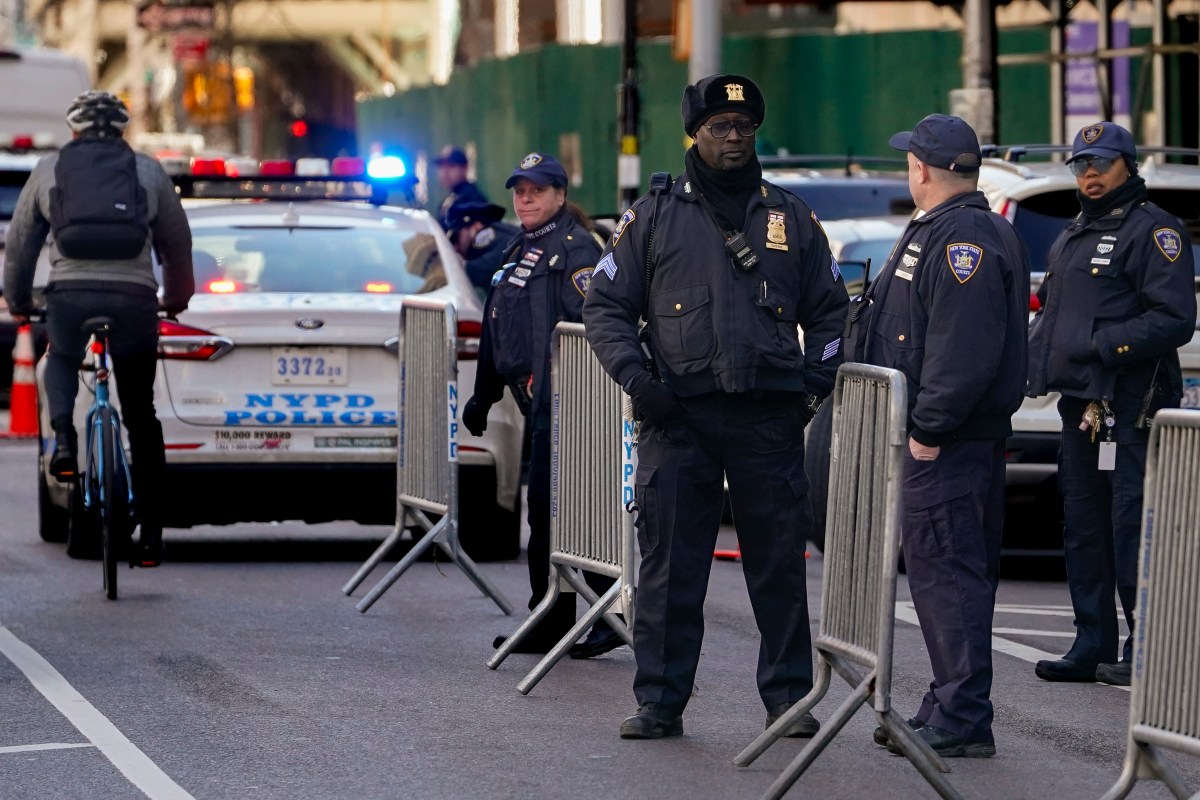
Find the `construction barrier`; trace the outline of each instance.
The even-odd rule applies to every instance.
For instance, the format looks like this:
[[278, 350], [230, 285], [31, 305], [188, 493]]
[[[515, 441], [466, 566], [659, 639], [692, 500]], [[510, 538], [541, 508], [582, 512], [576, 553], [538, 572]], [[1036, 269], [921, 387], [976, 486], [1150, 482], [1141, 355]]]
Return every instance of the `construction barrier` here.
[[1102, 800], [1125, 798], [1140, 776], [1161, 780], [1177, 799], [1197, 797], [1163, 752], [1164, 748], [1200, 757], [1200, 627], [1195, 614], [1200, 605], [1200, 412], [1173, 409], [1158, 412], [1153, 422], [1147, 458], [1138, 589], [1136, 597], [1135, 644], [1126, 755], [1120, 777]]
[[10, 415], [8, 431], [0, 435], [4, 438], [32, 438], [37, 436], [38, 431], [37, 408], [37, 393], [35, 381], [35, 358], [31, 326], [27, 323], [18, 327], [13, 354], [13, 375], [10, 398]]
[[[579, 592], [591, 607], [518, 685], [521, 694], [527, 694], [601, 616], [631, 647], [635, 557], [635, 540], [632, 509], [634, 480], [634, 424], [619, 387], [605, 373], [585, 340], [583, 324], [561, 322], [555, 329], [552, 362], [553, 396], [550, 583], [546, 595], [521, 625], [490, 658], [486, 665], [494, 670], [549, 611], [562, 592]], [[587, 585], [580, 569], [616, 578], [612, 587], [600, 597]], [[624, 621], [611, 610], [620, 602]]]
[[[505, 614], [511, 614], [511, 604], [480, 572], [472, 560], [460, 548], [458, 532], [458, 457], [459, 397], [457, 383], [457, 316], [454, 306], [445, 302], [406, 297], [402, 303], [400, 315], [398, 436], [397, 447], [397, 512], [395, 528], [341, 590], [349, 596], [400, 539], [410, 521], [426, 531], [411, 549], [357, 605], [358, 611], [365, 612], [429, 547], [437, 545]], [[428, 514], [442, 515], [435, 525]]]
[[764, 798], [781, 798], [863, 704], [872, 704], [877, 718], [897, 746], [942, 798], [959, 797], [941, 774], [950, 771], [948, 765], [911, 730], [891, 706], [890, 689], [892, 673], [895, 602], [900, 537], [901, 475], [906, 438], [906, 386], [900, 371], [859, 364], [841, 366], [834, 391], [826, 541], [820, 631], [814, 643], [819, 657], [814, 689], [790, 709], [734, 759], [740, 767], [751, 763], [826, 695], [835, 671], [854, 689], [827, 722], [769, 788]]

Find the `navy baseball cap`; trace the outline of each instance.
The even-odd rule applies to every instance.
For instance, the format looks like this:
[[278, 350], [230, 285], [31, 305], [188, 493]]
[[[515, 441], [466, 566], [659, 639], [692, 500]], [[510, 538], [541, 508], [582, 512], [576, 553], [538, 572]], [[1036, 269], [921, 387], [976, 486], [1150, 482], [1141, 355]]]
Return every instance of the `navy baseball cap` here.
[[981, 165], [982, 157], [976, 133], [962, 118], [939, 114], [931, 114], [919, 122], [913, 130], [896, 133], [889, 140], [889, 145], [894, 149], [911, 152], [922, 162], [932, 167], [963, 172], [977, 171]]
[[568, 182], [568, 177], [565, 169], [552, 155], [532, 152], [525, 156], [504, 184], [506, 189], [511, 189], [520, 178], [526, 178], [541, 186], [550, 185], [566, 189]]
[[502, 220], [506, 210], [501, 206], [492, 203], [474, 200], [453, 203], [450, 207], [441, 222], [447, 234], [451, 235], [458, 230], [477, 221], [489, 225]]
[[1089, 156], [1098, 156], [1112, 159], [1124, 157], [1136, 163], [1136, 147], [1131, 133], [1123, 127], [1111, 122], [1104, 121], [1085, 126], [1075, 136], [1071, 157], [1065, 162], [1069, 164], [1075, 160]]
[[457, 165], [464, 166], [468, 165], [468, 159], [466, 154], [462, 149], [451, 146], [446, 146], [435, 160], [435, 165]]

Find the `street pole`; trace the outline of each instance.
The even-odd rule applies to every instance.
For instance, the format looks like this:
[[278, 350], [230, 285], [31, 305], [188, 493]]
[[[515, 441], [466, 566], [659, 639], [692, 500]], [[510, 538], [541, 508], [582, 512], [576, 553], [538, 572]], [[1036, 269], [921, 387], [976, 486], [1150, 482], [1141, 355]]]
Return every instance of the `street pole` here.
[[998, 140], [995, 110], [995, 22], [993, 4], [985, 0], [965, 0], [962, 11], [963, 26], [963, 88], [957, 96], [952, 92], [952, 104], [959, 106], [960, 114], [975, 130], [981, 143], [994, 143]]
[[692, 37], [689, 64], [689, 83], [694, 84], [703, 78], [721, 71], [721, 41], [722, 35], [721, 0], [691, 0]]
[[640, 104], [637, 69], [637, 0], [624, 0], [623, 75], [621, 90], [621, 137], [618, 168], [619, 209], [623, 212], [630, 207], [640, 194], [640, 153], [638, 132], [639, 126]]

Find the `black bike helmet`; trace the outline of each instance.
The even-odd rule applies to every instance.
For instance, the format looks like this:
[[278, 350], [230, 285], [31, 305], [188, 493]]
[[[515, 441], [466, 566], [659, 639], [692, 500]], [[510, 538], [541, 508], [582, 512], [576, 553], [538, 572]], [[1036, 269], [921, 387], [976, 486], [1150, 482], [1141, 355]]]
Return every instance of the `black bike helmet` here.
[[117, 97], [110, 92], [93, 90], [77, 95], [67, 112], [66, 121], [71, 130], [77, 133], [90, 133], [105, 136], [121, 136], [130, 121], [127, 106]]

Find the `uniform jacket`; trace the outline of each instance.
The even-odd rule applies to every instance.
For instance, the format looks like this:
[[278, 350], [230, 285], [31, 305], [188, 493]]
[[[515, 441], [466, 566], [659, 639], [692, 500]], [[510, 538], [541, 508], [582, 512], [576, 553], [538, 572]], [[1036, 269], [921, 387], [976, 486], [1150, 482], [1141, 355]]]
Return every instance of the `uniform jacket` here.
[[[138, 180], [146, 190], [151, 236], [137, 258], [122, 260], [81, 260], [69, 258], [59, 253], [51, 236], [49, 254], [51, 269], [49, 281], [61, 288], [112, 288], [124, 285], [138, 285], [156, 291], [159, 287], [152, 268], [151, 248], [156, 250], [163, 268], [164, 308], [183, 310], [194, 291], [190, 228], [174, 186], [157, 160], [145, 154], [135, 153]], [[6, 235], [4, 278], [4, 292], [10, 307], [18, 311], [29, 310], [32, 305], [32, 284], [40, 250], [50, 234], [50, 193], [55, 184], [55, 165], [59, 156], [52, 154], [41, 159], [32, 172], [20, 196]]]
[[1189, 237], [1176, 218], [1143, 198], [1129, 203], [1094, 221], [1081, 214], [1061, 233], [1049, 252], [1046, 275], [1038, 293], [1042, 309], [1031, 325], [1028, 393], [1033, 397], [1052, 391], [1083, 399], [1111, 401], [1120, 440], [1127, 440], [1158, 361], [1161, 380], [1170, 393], [1155, 405], [1178, 405], [1183, 385], [1176, 349], [1189, 342], [1195, 329], [1196, 313], [1193, 252]]
[[[464, 260], [467, 273], [473, 285], [485, 289], [489, 288], [494, 275], [505, 263], [504, 257], [512, 246], [516, 236], [521, 232], [519, 228], [502, 222], [498, 222], [482, 230], [468, 251]], [[480, 246], [483, 241], [487, 243]]]
[[563, 212], [536, 231], [521, 234], [509, 250], [504, 269], [496, 275], [486, 303], [474, 393], [490, 404], [500, 400], [505, 385], [524, 385], [532, 374], [533, 414], [548, 413], [550, 406], [550, 361], [553, 329], [559, 321], [580, 322], [584, 298], [600, 251], [597, 241], [567, 213]]
[[[744, 235], [760, 261], [748, 271], [736, 265], [726, 249], [723, 236], [705, 210], [686, 172], [659, 199], [651, 253], [655, 265], [646, 308], [647, 257], [655, 195], [642, 196], [621, 218], [598, 264], [584, 310], [587, 338], [609, 375], [623, 386], [645, 365], [637, 330], [640, 317], [648, 320], [649, 348], [662, 379], [681, 398], [716, 392], [786, 391], [828, 396], [841, 361], [840, 338], [849, 299], [824, 233], [810, 208], [796, 196], [765, 181], [748, 205]], [[799, 340], [797, 326], [803, 327], [804, 349]]]
[[1024, 246], [1007, 220], [991, 212], [983, 193], [971, 192], [956, 196], [909, 223], [873, 287], [859, 351], [864, 362], [901, 370], [907, 380], [910, 435], [918, 442], [932, 447], [956, 439], [1001, 439], [1011, 435], [1011, 417], [1022, 402], [1026, 373], [1030, 269]]

